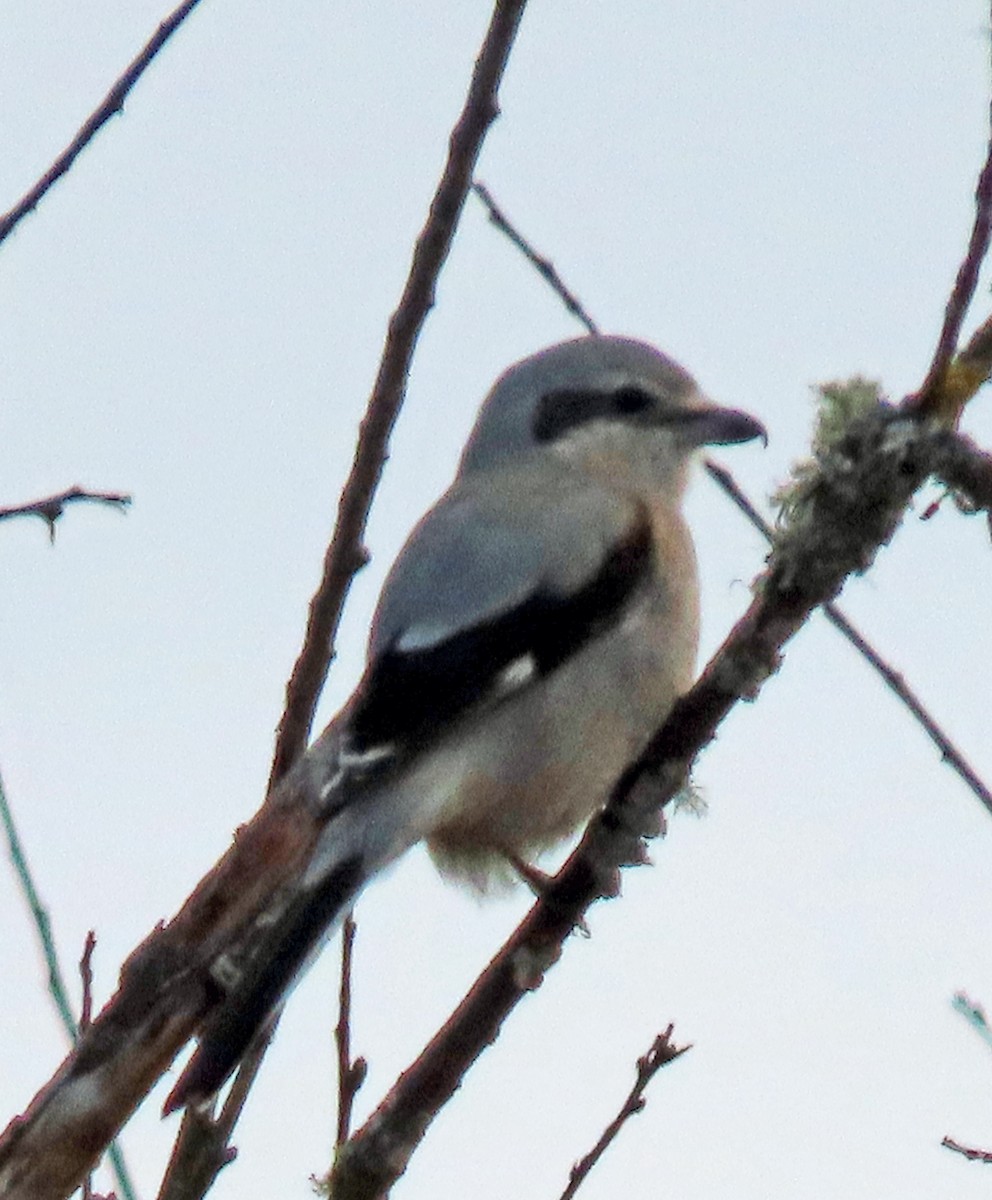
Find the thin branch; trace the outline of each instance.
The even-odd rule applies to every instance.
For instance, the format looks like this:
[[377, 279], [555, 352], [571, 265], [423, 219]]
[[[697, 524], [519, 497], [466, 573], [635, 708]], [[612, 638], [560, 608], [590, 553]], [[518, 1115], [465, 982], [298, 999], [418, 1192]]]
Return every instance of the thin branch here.
[[183, 1114], [180, 1131], [175, 1143], [158, 1192], [157, 1200], [179, 1200], [186, 1197], [198, 1197], [204, 1195], [222, 1169], [235, 1160], [238, 1150], [227, 1145], [226, 1138], [218, 1136], [218, 1123], [207, 1114], [190, 1107]]
[[82, 998], [79, 1025], [79, 1032], [84, 1033], [89, 1027], [92, 1021], [92, 990], [93, 982], [92, 959], [96, 944], [95, 932], [91, 929], [86, 936], [82, 955], [79, 964], [82, 992]]
[[498, 114], [498, 89], [527, 0], [497, 0], [481, 51], [475, 65], [464, 108], [451, 134], [447, 161], [430, 207], [429, 217], [417, 241], [403, 294], [389, 325], [378, 373], [362, 422], [353, 465], [341, 497], [335, 530], [324, 560], [323, 577], [312, 600], [304, 642], [286, 690], [286, 705], [278, 730], [269, 787], [281, 778], [306, 747], [317, 702], [334, 652], [333, 647], [345, 595], [355, 574], [368, 559], [361, 545], [372, 497], [385, 464], [387, 443], [405, 394], [407, 374], [421, 330], [433, 303], [437, 278], [448, 254], [485, 135]]
[[47, 970], [49, 990], [63, 1026], [70, 1039], [76, 1041], [78, 1029], [60, 965], [52, 931], [50, 915], [37, 890], [6, 794], [2, 779], [0, 777], [0, 815], [6, 836], [9, 856], [31, 914]]
[[278, 1024], [277, 1015], [260, 1032], [246, 1053], [217, 1118], [190, 1107], [185, 1110], [178, 1135], [157, 1196], [157, 1200], [198, 1200], [207, 1193], [220, 1171], [237, 1159], [237, 1149], [228, 1144]]
[[[79, 964], [80, 977], [82, 990], [82, 998], [79, 1023], [79, 1030], [82, 1034], [91, 1025], [92, 1015], [92, 987], [93, 983], [92, 958], [96, 944], [95, 932], [91, 929], [86, 935], [83, 952]], [[95, 1200], [92, 1184], [92, 1177], [88, 1176], [84, 1182], [82, 1190], [82, 1200]]]
[[[887, 662], [833, 601], [823, 605], [823, 611], [828, 621], [838, 630], [881, 677], [887, 686], [904, 704], [939, 751], [944, 762], [957, 773], [988, 812], [992, 815], [992, 792], [928, 710], [901, 674]], [[706, 460], [705, 469], [733, 501], [756, 529], [773, 543], [773, 530], [757, 511], [726, 468], [710, 460]]]
[[[482, 142], [498, 111], [498, 89], [524, 6], [521, 1], [497, 4], [470, 83], [465, 105], [451, 135], [448, 159], [433, 198], [426, 223], [416, 243], [406, 285], [390, 322], [377, 376], [361, 425], [351, 471], [342, 491], [335, 529], [325, 555], [322, 579], [311, 601], [303, 643], [286, 688], [285, 708], [278, 727], [268, 788], [272, 789], [304, 750], [310, 735], [316, 705], [334, 655], [334, 643], [344, 602], [354, 576], [368, 558], [361, 544], [372, 499], [384, 466], [388, 441], [405, 394], [406, 381], [415, 346], [434, 299], [436, 281], [447, 257]], [[215, 1163], [218, 1171], [231, 1160], [223, 1151], [235, 1121], [225, 1128], [201, 1116], [194, 1128], [184, 1121], [160, 1195], [162, 1200], [202, 1195], [186, 1182], [191, 1176], [209, 1186], [209, 1166]], [[364, 1074], [363, 1063], [351, 1063], [349, 1051], [349, 1059], [339, 1080], [338, 1136], [346, 1137], [352, 1103]], [[241, 1067], [231, 1094], [255, 1077], [269, 1039], [259, 1048], [249, 1076]], [[354, 933], [344, 944], [349, 958]]]
[[657, 1036], [648, 1052], [637, 1060], [635, 1083], [616, 1116], [606, 1127], [593, 1149], [572, 1168], [568, 1183], [559, 1200], [572, 1200], [582, 1183], [619, 1133], [624, 1124], [633, 1116], [643, 1110], [646, 1104], [644, 1093], [648, 1085], [658, 1071], [691, 1048], [691, 1044], [677, 1048], [671, 1041], [674, 1026], [670, 1023], [665, 1032]]
[[601, 331], [582, 303], [568, 287], [550, 259], [540, 254], [509, 219], [498, 205], [487, 187], [477, 180], [472, 185], [472, 189], [486, 208], [489, 221], [515, 245], [561, 300], [566, 309], [581, 322], [590, 334], [597, 334]]
[[[92, 932], [88, 933], [80, 967], [83, 983], [82, 1017], [78, 1026], [73, 1013], [52, 932], [50, 916], [38, 893], [16, 825], [3, 782], [0, 775], [0, 817], [6, 836], [9, 856], [33, 919], [48, 974], [48, 987], [63, 1026], [74, 1045], [90, 1024], [91, 997], [88, 992], [90, 962], [95, 939]], [[116, 1142], [111, 1142], [108, 1151], [114, 1175], [124, 1200], [134, 1200], [134, 1189], [122, 1150]]]
[[962, 389], [955, 385], [966, 381], [953, 379], [952, 365], [960, 337], [961, 328], [977, 287], [980, 269], [987, 255], [992, 231], [992, 100], [989, 110], [990, 129], [985, 162], [979, 175], [975, 193], [975, 214], [968, 247], [946, 307], [944, 319], [931, 365], [920, 390], [905, 401], [906, 408], [919, 413], [937, 416], [948, 421], [955, 421], [962, 406], [978, 388], [962, 393]]
[[0, 216], [0, 245], [6, 239], [21, 220], [36, 207], [52, 186], [69, 170], [80, 153], [93, 139], [102, 126], [123, 109], [124, 103], [129, 93], [163, 46], [188, 15], [198, 4], [200, 0], [185, 0], [161, 23], [152, 37], [111, 88], [101, 103], [85, 122], [69, 144], [43, 175], [12, 209]]
[[367, 1067], [365, 1059], [361, 1056], [353, 1060], [351, 1056], [351, 1032], [350, 1028], [352, 968], [353, 950], [357, 927], [353, 914], [349, 912], [343, 921], [339, 995], [339, 1018], [334, 1032], [338, 1067], [338, 1105], [335, 1148], [340, 1147], [348, 1138], [355, 1098], [365, 1078]]
[[969, 998], [964, 992], [957, 992], [952, 999], [952, 1007], [965, 1018], [982, 1039], [988, 1047], [992, 1047], [992, 1030], [983, 1007]]
[[957, 773], [988, 812], [992, 815], [992, 792], [911, 689], [904, 677], [882, 658], [838, 609], [832, 604], [823, 607], [827, 618], [874, 668], [892, 691], [906, 706], [941, 754], [942, 760]]
[[986, 1150], [970, 1147], [957, 1142], [949, 1136], [945, 1136], [942, 1140], [941, 1145], [962, 1155], [967, 1159], [987, 1163], [992, 1163], [992, 1150]]
[[57, 521], [62, 517], [66, 505], [75, 502], [94, 502], [125, 512], [132, 503], [131, 495], [122, 493], [96, 492], [76, 486], [60, 493], [21, 505], [0, 508], [0, 520], [26, 515], [41, 517], [48, 526], [50, 542], [54, 543]]

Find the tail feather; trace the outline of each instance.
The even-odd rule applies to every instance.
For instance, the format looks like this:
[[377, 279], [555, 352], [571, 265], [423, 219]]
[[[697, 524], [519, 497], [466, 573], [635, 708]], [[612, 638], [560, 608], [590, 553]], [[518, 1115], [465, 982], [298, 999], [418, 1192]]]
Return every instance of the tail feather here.
[[308, 889], [288, 907], [272, 927], [271, 932], [238, 981], [210, 1017], [200, 1035], [198, 1048], [164, 1103], [163, 1116], [187, 1105], [201, 1104], [215, 1094], [234, 1071], [256, 1035], [328, 933], [333, 930], [368, 877], [361, 858], [355, 857], [342, 861], [314, 887]]
[[232, 1074], [254, 1038], [369, 881], [427, 833], [448, 790], [434, 779], [395, 772], [396, 762], [387, 760], [354, 779], [342, 775], [339, 730], [332, 724], [299, 763], [294, 785], [325, 801], [325, 780], [332, 779], [344, 800], [328, 813], [327, 822], [290, 900], [272, 920], [245, 961], [237, 961], [237, 978], [231, 986], [221, 984], [223, 996], [206, 1018], [198, 1037], [199, 1045], [164, 1104], [164, 1116], [189, 1104], [197, 1105], [213, 1097]]

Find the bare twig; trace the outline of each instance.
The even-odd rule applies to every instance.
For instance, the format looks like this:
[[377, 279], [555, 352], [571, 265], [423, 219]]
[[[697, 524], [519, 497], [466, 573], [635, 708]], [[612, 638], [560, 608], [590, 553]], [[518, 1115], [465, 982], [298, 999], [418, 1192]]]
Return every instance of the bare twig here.
[[[911, 411], [937, 416], [949, 422], [956, 420], [962, 406], [973, 394], [982, 380], [975, 383], [969, 370], [956, 380], [954, 359], [963, 322], [977, 286], [980, 269], [987, 255], [992, 227], [992, 101], [989, 102], [990, 132], [985, 162], [979, 175], [975, 193], [975, 214], [968, 246], [945, 310], [945, 315], [933, 358], [923, 384], [919, 391], [904, 402]], [[972, 350], [971, 361], [977, 360], [977, 347]]]
[[599, 334], [599, 328], [581, 302], [568, 287], [550, 259], [540, 254], [507, 217], [485, 185], [477, 181], [472, 183], [472, 189], [486, 208], [490, 222], [513, 243], [558, 296], [567, 310], [581, 322], [590, 334]]
[[76, 486], [57, 494], [24, 504], [10, 507], [0, 507], [0, 520], [15, 517], [29, 515], [41, 517], [48, 526], [50, 542], [54, 543], [56, 527], [56, 523], [63, 514], [66, 505], [75, 502], [95, 502], [125, 512], [132, 502], [132, 498], [129, 494], [119, 493], [95, 492]]
[[2, 779], [0, 777], [0, 815], [6, 835], [9, 857], [19, 881], [20, 887], [29, 907], [46, 966], [48, 977], [48, 987], [63, 1026], [70, 1039], [75, 1040], [79, 1033], [60, 965], [52, 931], [50, 915], [37, 890], [6, 794]]
[[982, 1005], [970, 999], [965, 992], [957, 992], [952, 999], [952, 1007], [967, 1020], [988, 1047], [992, 1047], [992, 1028]]
[[616, 1116], [606, 1127], [593, 1149], [572, 1168], [568, 1183], [559, 1200], [572, 1200], [582, 1183], [616, 1137], [625, 1123], [634, 1115], [642, 1111], [646, 1103], [644, 1093], [648, 1084], [660, 1069], [690, 1049], [692, 1044], [677, 1048], [671, 1041], [674, 1026], [670, 1023], [665, 1032], [657, 1036], [648, 1052], [637, 1060], [635, 1083]]
[[823, 606], [826, 617], [874, 668], [892, 691], [909, 710], [941, 754], [942, 760], [957, 773], [988, 812], [992, 815], [992, 792], [922, 703], [901, 674], [882, 658], [834, 604]]
[[34, 209], [49, 190], [71, 167], [80, 153], [92, 140], [103, 125], [122, 109], [129, 93], [166, 42], [197, 4], [200, 0], [184, 0], [158, 27], [153, 36], [114, 84], [101, 103], [86, 121], [69, 144], [42, 176], [11, 210], [0, 216], [0, 245], [6, 239], [21, 220]]
[[84, 1033], [90, 1026], [92, 1019], [92, 988], [93, 982], [92, 959], [96, 944], [95, 932], [91, 929], [86, 935], [83, 952], [80, 961], [79, 966], [82, 990], [82, 998], [79, 1025], [80, 1034]]
[[437, 277], [447, 257], [485, 134], [498, 113], [497, 92], [527, 0], [497, 0], [480, 54], [477, 59], [464, 108], [451, 135], [447, 162], [430, 207], [429, 217], [417, 241], [408, 277], [399, 305], [390, 320], [378, 373], [364, 416], [352, 469], [341, 497], [335, 531], [325, 556], [322, 580], [312, 600], [304, 643], [287, 687], [284, 715], [279, 725], [270, 780], [270, 788], [305, 749], [315, 709], [333, 654], [333, 644], [345, 595], [355, 573], [363, 566], [367, 556], [361, 545], [372, 497], [385, 463], [387, 443], [405, 393], [406, 378], [419, 335], [434, 300]]
[[228, 1144], [278, 1023], [278, 1017], [274, 1017], [259, 1034], [245, 1055], [217, 1118], [190, 1108], [184, 1112], [180, 1129], [157, 1196], [157, 1200], [198, 1200], [209, 1190], [220, 1171], [236, 1159], [238, 1150]]
[[199, 1197], [205, 1194], [223, 1168], [233, 1162], [237, 1155], [236, 1149], [228, 1146], [226, 1138], [219, 1135], [218, 1122], [195, 1108], [189, 1108], [184, 1111], [179, 1134], [175, 1143], [158, 1192], [157, 1200], [181, 1200], [188, 1197]]
[[967, 1159], [987, 1163], [992, 1163], [992, 1150], [985, 1150], [964, 1145], [946, 1135], [942, 1140], [941, 1145], [962, 1155]]
[[[827, 619], [850, 643], [882, 678], [891, 691], [901, 700], [939, 751], [943, 760], [959, 775], [988, 812], [992, 815], [992, 791], [977, 774], [957, 747], [924, 705], [902, 675], [887, 662], [833, 601], [822, 606]], [[705, 469], [733, 501], [756, 529], [772, 543], [774, 537], [772, 528], [757, 511], [726, 468], [710, 460], [706, 460]]]
[[335, 1149], [343, 1144], [349, 1135], [354, 1101], [366, 1075], [367, 1065], [363, 1057], [352, 1060], [350, 1029], [352, 968], [353, 950], [357, 927], [353, 916], [350, 912], [343, 921], [339, 997], [339, 1016], [335, 1031], [335, 1040], [338, 1068], [338, 1105]]
[[[82, 1034], [91, 1025], [92, 1011], [92, 987], [93, 981], [92, 958], [96, 943], [95, 931], [91, 930], [86, 935], [83, 952], [79, 964], [82, 992], [82, 998], [79, 1023], [79, 1030]], [[96, 1200], [92, 1186], [92, 1176], [87, 1176], [82, 1188], [82, 1200]]]

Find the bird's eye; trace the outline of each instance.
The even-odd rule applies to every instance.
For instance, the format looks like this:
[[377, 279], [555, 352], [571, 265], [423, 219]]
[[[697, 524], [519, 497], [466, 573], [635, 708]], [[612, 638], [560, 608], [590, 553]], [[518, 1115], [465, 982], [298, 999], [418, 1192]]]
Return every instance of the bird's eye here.
[[653, 398], [649, 393], [636, 386], [626, 386], [617, 390], [613, 396], [616, 411], [621, 414], [628, 415], [642, 412], [652, 406]]

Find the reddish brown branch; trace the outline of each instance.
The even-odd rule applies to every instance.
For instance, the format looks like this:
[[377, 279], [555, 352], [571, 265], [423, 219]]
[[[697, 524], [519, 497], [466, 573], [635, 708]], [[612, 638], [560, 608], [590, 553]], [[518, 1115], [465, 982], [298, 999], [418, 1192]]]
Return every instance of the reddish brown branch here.
[[92, 987], [93, 983], [92, 958], [96, 944], [96, 937], [94, 931], [90, 930], [86, 935], [83, 952], [79, 964], [80, 975], [82, 988], [82, 1000], [78, 1027], [80, 1036], [87, 1030], [92, 1022]]
[[[92, 958], [95, 949], [96, 941], [94, 930], [89, 930], [86, 936], [79, 966], [82, 991], [82, 998], [78, 1028], [79, 1035], [84, 1033], [91, 1023], [92, 1015], [92, 985], [93, 981]], [[87, 1176], [81, 1190], [82, 1200], [96, 1200], [92, 1185], [92, 1176]]]
[[953, 1139], [949, 1136], [945, 1136], [942, 1140], [941, 1145], [962, 1155], [970, 1160], [986, 1163], [992, 1163], [992, 1150], [985, 1150], [964, 1145]]
[[48, 524], [50, 541], [54, 543], [56, 523], [62, 516], [67, 504], [75, 502], [90, 502], [99, 503], [123, 512], [132, 504], [132, 497], [128, 494], [120, 493], [94, 492], [77, 486], [54, 495], [21, 505], [0, 508], [0, 520], [21, 516], [39, 516]]
[[691, 1045], [676, 1047], [671, 1041], [674, 1026], [670, 1023], [665, 1032], [657, 1036], [648, 1052], [637, 1060], [635, 1083], [622, 1105], [617, 1115], [606, 1127], [593, 1149], [578, 1162], [571, 1170], [568, 1183], [559, 1200], [571, 1200], [593, 1168], [618, 1135], [624, 1124], [633, 1116], [642, 1111], [646, 1103], [644, 1095], [647, 1086], [660, 1069], [690, 1049]]
[[77, 157], [92, 140], [103, 125], [122, 110], [127, 96], [158, 53], [200, 0], [184, 0], [158, 27], [153, 36], [114, 84], [101, 103], [86, 121], [69, 144], [28, 192], [6, 214], [0, 215], [0, 245], [6, 239], [21, 220], [34, 209], [49, 190], [72, 166]]
[[599, 334], [599, 328], [582, 303], [570, 289], [550, 259], [539, 253], [507, 217], [487, 187], [479, 181], [472, 183], [472, 189], [487, 210], [488, 219], [522, 254], [557, 295], [568, 312], [583, 324], [589, 334]]
[[262, 1031], [248, 1051], [231, 1086], [218, 1118], [188, 1108], [184, 1113], [180, 1129], [156, 1200], [197, 1200], [206, 1194], [220, 1171], [236, 1159], [238, 1150], [228, 1144], [277, 1025], [277, 1019], [273, 1019]]
[[353, 1060], [351, 1056], [351, 996], [353, 949], [358, 926], [350, 912], [343, 922], [339, 994], [339, 1013], [335, 1031], [335, 1041], [338, 1070], [338, 1104], [335, 1149], [344, 1143], [349, 1135], [354, 1101], [365, 1078], [367, 1067], [365, 1059], [361, 1057]]
[[335, 531], [325, 556], [322, 579], [311, 602], [304, 642], [286, 690], [285, 710], [278, 729], [270, 781], [270, 788], [306, 748], [317, 702], [334, 652], [333, 646], [345, 596], [354, 576], [367, 560], [361, 543], [373, 495], [385, 463], [387, 443], [403, 399], [410, 363], [424, 322], [434, 302], [437, 277], [447, 257], [485, 135], [498, 113], [497, 93], [527, 0], [497, 0], [487, 33], [475, 65], [465, 105], [450, 138], [448, 159], [430, 207], [428, 219], [416, 243], [405, 289], [390, 321], [377, 376], [361, 426], [354, 462], [340, 500]]
[[[956, 388], [947, 388], [948, 377], [960, 338], [961, 328], [977, 287], [979, 272], [987, 254], [992, 233], [992, 128], [990, 128], [986, 159], [978, 179], [975, 194], [975, 214], [967, 251], [958, 271], [955, 283], [948, 301], [942, 326], [933, 358], [923, 384], [916, 394], [907, 398], [906, 406], [912, 411], [954, 420], [965, 397], [960, 396]], [[990, 103], [990, 126], [992, 126], [992, 103]]]

